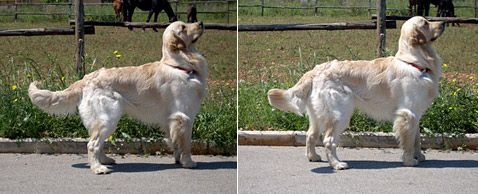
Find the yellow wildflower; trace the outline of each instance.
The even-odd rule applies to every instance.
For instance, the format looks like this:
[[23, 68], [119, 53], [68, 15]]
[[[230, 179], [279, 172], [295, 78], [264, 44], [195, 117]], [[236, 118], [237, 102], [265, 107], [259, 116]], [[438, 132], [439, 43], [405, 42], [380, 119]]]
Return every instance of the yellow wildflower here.
[[453, 108], [454, 107], [449, 107], [449, 110], [452, 110]]
[[452, 82], [456, 82], [456, 79], [453, 79]]
[[446, 68], [448, 65], [444, 63], [443, 66], [444, 67]]
[[14, 102], [17, 102], [19, 100], [16, 98], [15, 97]]
[[28, 79], [29, 78], [32, 76], [29, 74], [26, 75]]
[[122, 56], [119, 54], [117, 54], [116, 57], [119, 58]]
[[109, 139], [112, 140], [113, 138], [113, 136], [110, 136]]
[[16, 90], [17, 88], [17, 86], [16, 85], [12, 85], [12, 90]]
[[114, 54], [117, 54], [119, 52], [116, 50], [115, 49]]
[[471, 76], [470, 75], [469, 80], [471, 80], [475, 77]]
[[61, 80], [64, 81], [65, 79], [64, 75], [63, 77], [62, 75]]
[[231, 83], [226, 83], [226, 86], [229, 86], [230, 84]]

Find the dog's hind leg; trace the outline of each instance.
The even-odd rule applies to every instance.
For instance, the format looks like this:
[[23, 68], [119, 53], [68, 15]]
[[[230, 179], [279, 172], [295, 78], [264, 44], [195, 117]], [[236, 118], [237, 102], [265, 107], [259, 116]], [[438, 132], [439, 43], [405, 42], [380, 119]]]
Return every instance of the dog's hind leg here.
[[401, 109], [396, 112], [396, 117], [393, 125], [393, 129], [400, 142], [400, 146], [404, 151], [402, 158], [405, 166], [415, 166], [418, 164], [418, 160], [415, 159], [415, 145], [417, 140], [419, 132], [417, 132], [418, 128], [418, 121], [414, 113], [407, 109]]
[[[102, 165], [102, 159], [104, 160], [106, 159], [101, 157], [108, 157], [104, 156], [101, 155], [105, 153], [102, 150], [104, 146], [104, 142], [107, 138], [108, 136], [112, 134], [112, 130], [110, 133], [110, 130], [106, 129], [104, 125], [98, 125], [98, 128], [92, 129], [95, 131], [91, 137], [89, 142], [87, 146], [88, 146], [88, 154], [90, 166], [91, 170], [96, 174], [106, 174], [110, 172], [110, 170], [106, 166]], [[111, 160], [115, 161], [114, 160], [110, 158], [109, 159]]]
[[317, 116], [312, 112], [314, 111], [308, 111], [309, 119], [309, 128], [307, 132], [306, 143], [306, 156], [310, 162], [316, 162], [321, 161], [320, 157], [316, 152], [315, 148], [316, 142], [319, 136], [320, 131], [318, 127], [318, 125]]
[[323, 143], [326, 150], [326, 155], [328, 160], [331, 167], [336, 170], [340, 170], [348, 168], [348, 164], [339, 160], [336, 153], [336, 149], [338, 144], [338, 138], [339, 134], [334, 132], [333, 126], [332, 128], [327, 128], [326, 131]]
[[103, 148], [102, 148], [100, 153], [99, 156], [99, 160], [101, 164], [115, 164], [115, 160], [113, 158], [107, 157]]
[[354, 106], [352, 91], [346, 87], [342, 87], [338, 86], [331, 89], [326, 90], [322, 92], [322, 97], [323, 107], [319, 107], [315, 108], [317, 116], [319, 114], [319, 122], [324, 125], [325, 129], [325, 136], [323, 142], [324, 146], [326, 150], [326, 155], [328, 160], [331, 167], [336, 170], [340, 170], [348, 168], [348, 164], [339, 160], [336, 153], [336, 149], [338, 145], [338, 138], [341, 133], [346, 129], [349, 123], [351, 115], [352, 115]]
[[418, 160], [419, 162], [424, 161], [425, 161], [425, 155], [422, 154], [421, 149], [421, 139], [419, 127], [416, 131], [416, 134], [414, 148], [414, 158]]
[[179, 112], [173, 114], [170, 118], [170, 136], [172, 140], [174, 151], [174, 155], [176, 162], [179, 160], [183, 168], [192, 168], [196, 167], [196, 163], [191, 159], [191, 143], [192, 129], [193, 121], [190, 117], [183, 113]]
[[105, 174], [111, 172], [108, 168], [101, 164], [109, 164], [114, 163], [114, 160], [105, 156], [103, 149], [105, 140], [111, 135], [112, 135], [122, 114], [122, 108], [120, 100], [117, 96], [112, 95], [112, 96], [96, 96], [91, 99], [82, 102], [79, 107], [81, 117], [85, 126], [90, 131], [90, 139], [88, 145], [88, 157], [91, 170], [96, 174]]

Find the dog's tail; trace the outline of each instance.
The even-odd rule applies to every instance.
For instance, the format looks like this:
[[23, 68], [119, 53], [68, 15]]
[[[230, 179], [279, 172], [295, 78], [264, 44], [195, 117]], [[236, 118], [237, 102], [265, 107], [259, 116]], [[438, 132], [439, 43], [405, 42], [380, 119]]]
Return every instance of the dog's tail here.
[[73, 114], [77, 112], [77, 106], [79, 102], [82, 95], [82, 89], [84, 86], [84, 82], [81, 80], [76, 82], [66, 89], [62, 91], [53, 91], [37, 89], [40, 83], [36, 81], [32, 82], [29, 87], [28, 92], [31, 101], [41, 109], [50, 114], [58, 115]]
[[312, 86], [312, 72], [308, 72], [303, 76], [295, 86], [287, 90], [276, 89], [272, 89], [268, 91], [268, 99], [270, 104], [275, 107], [281, 110], [295, 113], [296, 114], [302, 116], [306, 109], [306, 103], [309, 97]]

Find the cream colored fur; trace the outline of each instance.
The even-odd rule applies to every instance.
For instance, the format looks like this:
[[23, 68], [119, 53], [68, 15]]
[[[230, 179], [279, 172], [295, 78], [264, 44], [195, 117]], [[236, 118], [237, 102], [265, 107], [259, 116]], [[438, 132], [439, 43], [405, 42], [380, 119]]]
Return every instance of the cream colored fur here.
[[[407, 21], [402, 26], [398, 52], [394, 57], [380, 58], [370, 61], [332, 61], [318, 65], [303, 76], [295, 86], [287, 90], [272, 89], [268, 93], [270, 104], [282, 110], [293, 112], [300, 115], [304, 112], [308, 113], [310, 123], [306, 141], [306, 156], [311, 161], [321, 161], [320, 157], [315, 151], [315, 147], [320, 131], [325, 131], [324, 144], [328, 161], [333, 169], [346, 169], [348, 165], [337, 158], [336, 151], [339, 136], [347, 127], [354, 108], [361, 110], [377, 120], [381, 120], [393, 122], [393, 129], [404, 151], [402, 159], [405, 166], [413, 166], [426, 159], [421, 152], [419, 125], [420, 119], [438, 93], [438, 84], [441, 73], [442, 60], [431, 46], [432, 42], [444, 32], [444, 23], [436, 22], [430, 22], [422, 17], [414, 17]], [[413, 63], [423, 68], [428, 68], [429, 72], [422, 72], [408, 63]]]
[[[162, 60], [135, 67], [124, 67], [98, 70], [85, 76], [65, 90], [55, 92], [38, 89], [38, 82], [31, 83], [29, 90], [29, 95], [33, 103], [45, 111], [52, 114], [60, 114], [75, 113], [77, 106], [85, 128], [89, 129], [90, 139], [88, 146], [88, 156], [91, 169], [97, 174], [108, 173], [109, 169], [101, 164], [108, 164], [115, 163], [113, 159], [106, 157], [103, 150], [104, 141], [113, 133], [121, 116], [128, 115], [148, 124], [159, 124], [166, 133], [172, 140], [175, 160], [186, 168], [192, 168], [197, 165], [191, 158], [191, 140], [193, 121], [200, 108], [201, 100], [207, 95], [206, 90], [207, 66], [205, 58], [193, 46], [194, 42], [201, 36], [204, 30], [202, 23], [186, 24], [182, 22], [174, 22], [166, 29], [163, 35]], [[195, 72], [190, 74], [176, 67], [178, 67]]]

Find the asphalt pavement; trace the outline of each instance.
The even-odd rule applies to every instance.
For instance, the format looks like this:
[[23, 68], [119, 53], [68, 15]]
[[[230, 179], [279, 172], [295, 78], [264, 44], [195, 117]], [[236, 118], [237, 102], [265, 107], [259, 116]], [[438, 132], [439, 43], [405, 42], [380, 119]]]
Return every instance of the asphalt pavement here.
[[[309, 162], [305, 156], [305, 147], [282, 147], [260, 146], [238, 146], [239, 194], [268, 193], [378, 193], [382, 194], [389, 193], [402, 193], [410, 194], [415, 193], [426, 194], [447, 193], [474, 194], [478, 193], [478, 151], [467, 151], [463, 152], [440, 150], [425, 150], [426, 161], [420, 163], [418, 167], [404, 167], [400, 159], [402, 151], [398, 149], [356, 148], [337, 148], [338, 157], [349, 164], [349, 169], [338, 171], [331, 169], [327, 161], [319, 162]], [[323, 160], [326, 160], [324, 147], [318, 147], [317, 152]]]
[[83, 154], [41, 155], [37, 154], [0, 154], [0, 193], [101, 193], [185, 193], [189, 194], [196, 193], [237, 193], [237, 157], [192, 155], [193, 160], [197, 162], [197, 169], [185, 169], [174, 163], [174, 159], [170, 155], [164, 156], [114, 155], [117, 164], [107, 165], [112, 169], [112, 173], [105, 175], [94, 175], [87, 163], [87, 155]]

